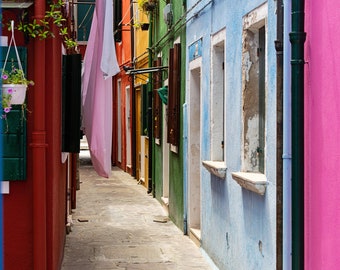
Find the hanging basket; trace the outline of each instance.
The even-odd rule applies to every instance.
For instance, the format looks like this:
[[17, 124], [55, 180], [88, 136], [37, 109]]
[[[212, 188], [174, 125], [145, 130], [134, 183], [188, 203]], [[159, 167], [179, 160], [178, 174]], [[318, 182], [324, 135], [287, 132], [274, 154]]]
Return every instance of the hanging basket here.
[[147, 12], [151, 12], [156, 8], [158, 0], [139, 0], [139, 4], [142, 9]]
[[[13, 45], [15, 50], [17, 61], [19, 73], [20, 78], [17, 78], [18, 73], [16, 73], [14, 77], [16, 79], [13, 81], [10, 74], [10, 77], [9, 75], [6, 82], [2, 84], [2, 97], [6, 96], [7, 97], [11, 97], [9, 101], [11, 105], [19, 105], [24, 103], [25, 101], [27, 86], [27, 84], [24, 84], [28, 81], [25, 78], [24, 73], [19, 55], [16, 44], [14, 36], [14, 21], [11, 21], [12, 36], [9, 44], [6, 56], [1, 73], [1, 79], [3, 79], [3, 75], [5, 70], [6, 70], [6, 66], [9, 55], [11, 48], [12, 43]], [[9, 82], [9, 83], [13, 82], [18, 84], [5, 84]]]
[[2, 87], [2, 94], [5, 95], [11, 95], [11, 98], [10, 103], [13, 105], [20, 105], [24, 103], [25, 101], [26, 95], [27, 85], [23, 84], [3, 84]]

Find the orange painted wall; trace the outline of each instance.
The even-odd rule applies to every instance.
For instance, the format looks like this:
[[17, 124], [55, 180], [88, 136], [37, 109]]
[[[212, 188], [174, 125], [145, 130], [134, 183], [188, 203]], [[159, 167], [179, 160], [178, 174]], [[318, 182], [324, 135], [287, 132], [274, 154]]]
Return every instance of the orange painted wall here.
[[[129, 25], [131, 16], [130, 9], [130, 0], [122, 0], [122, 42], [116, 42], [116, 50], [117, 58], [120, 68], [120, 73], [113, 77], [113, 133], [112, 154], [112, 158], [113, 164], [130, 173], [130, 171], [127, 167], [127, 146], [126, 144], [127, 140], [125, 131], [128, 124], [131, 128], [132, 122], [132, 117], [130, 117], [130, 123], [126, 123], [126, 108], [127, 104], [130, 104], [129, 109], [131, 113], [132, 107], [132, 83], [129, 76], [125, 72], [123, 69], [123, 66], [131, 66], [131, 26]], [[117, 100], [118, 96], [117, 91], [118, 91], [117, 86], [119, 80], [121, 80], [121, 91], [120, 95], [121, 99], [120, 104], [121, 104], [120, 108], [117, 108]], [[119, 124], [121, 125], [122, 134], [121, 141], [121, 145], [118, 145], [117, 129]], [[128, 103], [126, 100], [126, 87], [130, 86], [130, 100]], [[121, 162], [118, 161], [118, 147], [120, 147], [121, 153]], [[120, 110], [121, 117], [119, 122], [117, 116], [117, 110]]]

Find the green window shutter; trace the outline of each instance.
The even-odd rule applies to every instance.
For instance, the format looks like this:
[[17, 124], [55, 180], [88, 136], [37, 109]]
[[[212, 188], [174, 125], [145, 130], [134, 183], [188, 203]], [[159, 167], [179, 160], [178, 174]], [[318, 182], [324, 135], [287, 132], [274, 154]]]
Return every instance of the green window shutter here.
[[148, 121], [148, 116], [147, 118], [148, 112], [148, 88], [146, 84], [143, 84], [142, 87], [142, 116], [141, 114], [142, 120], [142, 131], [141, 129], [142, 134], [140, 135], [147, 135]]
[[1, 137], [3, 145], [2, 161], [3, 163], [3, 175], [2, 180], [26, 180], [26, 119], [26, 112], [22, 110], [21, 105], [13, 105], [11, 112], [7, 114], [7, 122], [2, 119], [2, 132]]
[[[22, 67], [24, 71], [24, 72], [27, 76], [27, 51], [26, 47], [17, 47], [20, 60], [21, 60]], [[14, 47], [11, 47], [7, 62], [6, 66], [6, 70], [10, 71], [11, 69], [11, 65], [14, 64], [14, 66], [18, 68], [17, 58], [16, 55]], [[7, 52], [8, 48], [9, 47], [1, 47], [1, 69], [3, 68]]]
[[[7, 114], [7, 120], [1, 119], [2, 123], [1, 138], [3, 144], [1, 156], [3, 164], [3, 174], [1, 180], [26, 180], [26, 166], [27, 162], [26, 153], [27, 146], [26, 135], [26, 111], [22, 109], [21, 105], [13, 105], [11, 112]], [[22, 66], [25, 73], [27, 68], [27, 49], [24, 47], [18, 47], [18, 51]], [[14, 48], [11, 49], [6, 67], [6, 71], [10, 69], [12, 64], [18, 67], [17, 60]], [[8, 47], [2, 47], [1, 52], [1, 67], [3, 67]]]

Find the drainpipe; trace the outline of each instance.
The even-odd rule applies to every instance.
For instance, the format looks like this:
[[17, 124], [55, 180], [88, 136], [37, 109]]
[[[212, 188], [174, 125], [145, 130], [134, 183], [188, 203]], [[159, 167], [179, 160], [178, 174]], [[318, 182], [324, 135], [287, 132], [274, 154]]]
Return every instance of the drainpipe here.
[[[283, 163], [282, 159], [283, 153], [283, 5], [282, 0], [277, 0], [277, 40], [275, 40], [276, 58], [276, 64], [277, 72], [276, 81], [277, 85], [276, 89], [277, 103], [277, 124], [276, 122], [277, 128], [276, 142], [277, 146], [276, 160], [276, 164], [277, 202], [277, 218], [276, 216], [277, 224], [277, 234], [276, 238], [278, 243], [282, 243], [283, 234], [282, 233], [282, 226], [283, 218], [282, 205], [283, 197], [282, 199], [283, 185]], [[277, 252], [276, 269], [278, 270], [282, 270], [282, 245], [277, 244], [276, 254]]]
[[[132, 176], [136, 177], [136, 173], [137, 167], [136, 160], [137, 150], [136, 152], [136, 108], [135, 104], [136, 100], [136, 92], [134, 86], [135, 79], [133, 75], [132, 78], [130, 85], [130, 89], [132, 89], [131, 94], [132, 100], [132, 142], [131, 146], [132, 152]], [[133, 0], [131, 0], [130, 3], [130, 19], [132, 23], [130, 28], [131, 48], [131, 61], [134, 68], [135, 46], [134, 33], [134, 29], [133, 24], [134, 26]], [[137, 135], [138, 136], [140, 136], [140, 134]]]
[[283, 161], [283, 218], [282, 261], [282, 270], [292, 270], [292, 265], [291, 252], [292, 246], [292, 230], [291, 207], [292, 196], [291, 195], [292, 190], [291, 187], [291, 147], [291, 67], [290, 63], [291, 55], [291, 48], [289, 40], [289, 32], [291, 28], [291, 0], [283, 0], [284, 12], [284, 32], [283, 49], [284, 53], [283, 64], [284, 69], [283, 72], [284, 75], [283, 80], [283, 153], [282, 157]]
[[306, 39], [306, 34], [304, 31], [304, 0], [292, 0], [292, 30], [290, 34], [290, 40], [292, 47], [291, 64], [292, 86], [291, 84], [292, 112], [292, 269], [304, 269], [304, 43]]
[[[38, 270], [46, 270], [47, 266], [46, 221], [46, 150], [47, 146], [46, 141], [45, 112], [45, 40], [34, 39], [34, 80], [35, 84], [33, 93], [33, 107], [32, 111], [33, 119], [32, 141], [30, 145], [32, 149], [32, 170], [33, 192], [33, 269]], [[38, 21], [44, 18], [45, 10], [45, 0], [36, 0], [34, 7], [34, 18]]]
[[[152, 192], [153, 196], [154, 197], [155, 197], [155, 193], [154, 184], [152, 180], [153, 170], [153, 136], [152, 120], [153, 116], [152, 109], [152, 99], [153, 95], [152, 82], [152, 73], [149, 73], [148, 92], [148, 135], [149, 139], [148, 166], [148, 188], [147, 192], [148, 194]], [[152, 46], [153, 23], [153, 16], [152, 12], [150, 12], [149, 19], [149, 45], [148, 51], [149, 49], [148, 58], [148, 63], [149, 67], [152, 67], [153, 63], [153, 53], [151, 48]]]
[[188, 234], [187, 222], [188, 204], [188, 152], [188, 106], [186, 102], [184, 105], [183, 103], [183, 156], [183, 195], [183, 224], [183, 230], [184, 236]]
[[[2, 187], [0, 184], [0, 269], [3, 269], [4, 265], [3, 264], [3, 223], [4, 219], [3, 216], [3, 204], [2, 191]], [[0, 180], [2, 180], [3, 172], [3, 162], [0, 162]], [[2, 157], [3, 155], [3, 140], [0, 140], [0, 153]], [[0, 127], [0, 131], [2, 134], [2, 124]], [[0, 35], [3, 34], [1, 33], [2, 29], [0, 27]], [[0, 46], [0, 53], [2, 53], [2, 49]], [[0, 80], [0, 87], [2, 83]], [[1, 105], [0, 104], [0, 108], [3, 109]]]

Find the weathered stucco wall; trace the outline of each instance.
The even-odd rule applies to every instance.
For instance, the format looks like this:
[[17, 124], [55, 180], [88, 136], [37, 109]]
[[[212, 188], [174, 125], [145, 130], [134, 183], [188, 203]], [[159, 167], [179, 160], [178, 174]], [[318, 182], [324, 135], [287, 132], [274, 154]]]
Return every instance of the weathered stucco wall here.
[[[210, 130], [212, 109], [210, 104], [211, 92], [211, 36], [225, 28], [225, 91], [224, 95], [225, 125], [224, 157], [226, 168], [226, 178], [222, 179], [210, 174], [200, 163], [201, 177], [201, 234], [202, 248], [220, 269], [275, 269], [276, 261], [276, 156], [276, 54], [274, 46], [276, 31], [275, 2], [251, 1], [236, 2], [229, 0], [218, 0], [212, 1], [204, 0], [198, 4], [188, 17], [201, 10], [187, 25], [187, 46], [202, 38], [201, 103], [201, 160], [211, 160], [211, 137]], [[243, 91], [246, 79], [242, 75], [242, 65], [243, 17], [263, 4], [267, 5], [267, 13], [265, 21], [266, 29], [266, 50], [265, 83], [266, 87], [265, 124], [265, 160], [264, 173], [268, 181], [268, 185], [264, 196], [255, 193], [240, 187], [232, 178], [231, 173], [243, 170], [243, 129], [244, 125], [243, 104]], [[190, 82], [187, 75], [187, 96], [190, 96]], [[187, 3], [188, 9], [198, 1], [190, 0]], [[189, 67], [189, 57], [187, 57], [187, 74], [191, 73]], [[199, 106], [199, 104], [187, 104], [190, 112], [190, 106]], [[190, 156], [190, 147], [188, 151]]]

